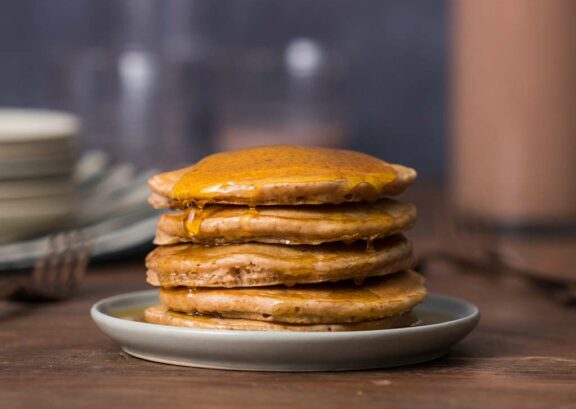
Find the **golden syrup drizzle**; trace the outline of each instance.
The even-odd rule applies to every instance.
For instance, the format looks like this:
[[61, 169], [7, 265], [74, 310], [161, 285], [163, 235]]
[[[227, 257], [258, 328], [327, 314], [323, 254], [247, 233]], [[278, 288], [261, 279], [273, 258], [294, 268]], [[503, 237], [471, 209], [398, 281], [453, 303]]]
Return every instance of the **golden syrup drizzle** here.
[[298, 282], [297, 278], [289, 277], [288, 276], [285, 280], [284, 285], [285, 287], [289, 288], [293, 287], [298, 284]]
[[370, 236], [366, 241], [366, 252], [369, 253], [373, 253], [375, 252], [374, 243], [375, 238], [374, 236]]
[[194, 212], [194, 209], [188, 207], [184, 209], [184, 216], [182, 219], [182, 228], [186, 235], [186, 237], [190, 237], [189, 229], [188, 228], [189, 220], [191, 216]]
[[[215, 154], [207, 157], [196, 164], [186, 169], [173, 187], [171, 196], [178, 201], [190, 201], [219, 202], [232, 198], [236, 204], [260, 204], [262, 187], [277, 183], [313, 183], [337, 181], [346, 183], [346, 190], [352, 191], [358, 185], [369, 184], [377, 191], [381, 191], [388, 185], [396, 180], [398, 176], [395, 169], [389, 164], [374, 157], [361, 153], [334, 149], [292, 146], [268, 146]], [[317, 199], [311, 198], [306, 203], [318, 204]]]
[[247, 213], [248, 218], [253, 218], [258, 217], [259, 214], [257, 209], [255, 205], [249, 205], [248, 215]]
[[112, 313], [111, 315], [117, 318], [119, 318], [134, 321], [145, 322], [144, 317], [144, 311], [146, 307], [136, 307], [138, 308], [133, 308], [117, 311]]
[[364, 284], [365, 277], [357, 277], [353, 279], [355, 285], [358, 286], [362, 286], [363, 282]]
[[183, 220], [184, 230], [188, 238], [193, 238], [199, 235], [201, 229], [201, 225], [203, 221], [206, 217], [206, 212], [204, 206], [191, 205], [185, 209], [185, 214]]

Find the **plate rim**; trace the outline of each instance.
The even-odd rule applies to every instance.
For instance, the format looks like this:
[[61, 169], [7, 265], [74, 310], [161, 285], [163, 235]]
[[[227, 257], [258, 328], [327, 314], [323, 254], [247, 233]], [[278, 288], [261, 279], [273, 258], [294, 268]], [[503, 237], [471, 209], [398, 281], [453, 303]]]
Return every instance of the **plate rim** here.
[[351, 337], [355, 338], [370, 337], [384, 334], [417, 333], [429, 331], [433, 328], [438, 329], [461, 325], [466, 322], [476, 321], [475, 325], [480, 319], [480, 310], [475, 304], [459, 298], [436, 293], [429, 293], [422, 304], [431, 299], [459, 304], [471, 312], [464, 316], [439, 323], [410, 327], [356, 331], [339, 331], [303, 332], [281, 331], [231, 330], [199, 329], [141, 322], [115, 317], [101, 310], [108, 304], [130, 298], [149, 296], [159, 293], [157, 289], [149, 289], [124, 293], [104, 298], [93, 304], [90, 309], [90, 314], [93, 320], [98, 324], [102, 323], [114, 326], [120, 326], [127, 330], [151, 330], [159, 332], [168, 332], [181, 335], [204, 336], [246, 338], [258, 337], [267, 339], [274, 338], [301, 340], [305, 338], [310, 340], [331, 338], [336, 339]]
[[0, 144], [14, 144], [29, 143], [39, 141], [53, 141], [73, 138], [81, 131], [81, 125], [79, 117], [71, 111], [42, 108], [34, 108], [15, 106], [0, 107], [0, 118], [5, 119], [11, 117], [20, 122], [37, 121], [51, 122], [52, 129], [45, 129], [33, 128], [31, 129], [11, 128], [0, 129]]

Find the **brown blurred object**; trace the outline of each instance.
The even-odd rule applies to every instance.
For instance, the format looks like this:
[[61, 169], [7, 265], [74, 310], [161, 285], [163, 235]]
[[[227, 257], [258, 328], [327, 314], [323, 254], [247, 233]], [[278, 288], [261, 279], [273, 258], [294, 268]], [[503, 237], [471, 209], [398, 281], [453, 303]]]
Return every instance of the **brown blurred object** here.
[[576, 2], [569, 0], [507, 0], [486, 0], [482, 1], [455, 1], [455, 85], [454, 192], [457, 205], [461, 210], [479, 215], [518, 222], [558, 222], [576, 218], [576, 106]]
[[463, 230], [468, 234], [484, 230], [481, 240], [485, 252], [497, 253], [507, 264], [548, 275], [574, 277], [573, 272], [557, 267], [571, 265], [566, 259], [576, 261], [576, 111], [576, 2], [568, 0], [453, 1], [455, 19], [453, 72], [454, 90], [452, 156], [452, 203], [459, 222], [467, 226]]

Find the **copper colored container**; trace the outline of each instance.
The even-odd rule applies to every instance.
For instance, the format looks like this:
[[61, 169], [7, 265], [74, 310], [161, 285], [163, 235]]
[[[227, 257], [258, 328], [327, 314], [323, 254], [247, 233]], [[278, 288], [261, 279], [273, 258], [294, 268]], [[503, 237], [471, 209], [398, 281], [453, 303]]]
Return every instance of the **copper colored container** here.
[[455, 19], [453, 76], [454, 80], [453, 153], [452, 180], [454, 204], [460, 214], [508, 225], [566, 224], [576, 221], [576, 0], [487, 0], [477, 1], [457, 0], [453, 2]]

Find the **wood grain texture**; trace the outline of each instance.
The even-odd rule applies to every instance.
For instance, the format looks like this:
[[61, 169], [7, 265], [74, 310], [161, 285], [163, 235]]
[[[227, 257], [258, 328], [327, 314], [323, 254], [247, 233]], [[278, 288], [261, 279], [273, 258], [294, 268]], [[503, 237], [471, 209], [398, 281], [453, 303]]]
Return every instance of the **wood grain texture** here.
[[[58, 304], [24, 306], [0, 302], [0, 407], [9, 409], [28, 408], [100, 408], [113, 407], [136, 408], [260, 408], [501, 408], [576, 408], [576, 309], [556, 304], [522, 281], [461, 272], [448, 265], [436, 265], [427, 276], [429, 290], [466, 299], [480, 306], [482, 318], [478, 328], [446, 357], [430, 363], [396, 369], [333, 373], [278, 373], [236, 372], [176, 367], [139, 360], [123, 354], [117, 344], [99, 331], [89, 317], [89, 307], [99, 299], [124, 292], [145, 289], [143, 260], [138, 259], [128, 262], [101, 265], [91, 269], [79, 295], [71, 301]], [[417, 229], [416, 247], [426, 247], [425, 237]]]

